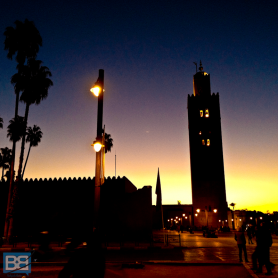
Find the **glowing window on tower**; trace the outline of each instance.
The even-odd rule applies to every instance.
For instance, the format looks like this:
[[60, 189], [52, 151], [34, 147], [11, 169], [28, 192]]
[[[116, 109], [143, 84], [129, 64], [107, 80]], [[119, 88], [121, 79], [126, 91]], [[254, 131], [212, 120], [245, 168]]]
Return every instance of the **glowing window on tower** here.
[[203, 117], [203, 110], [200, 110], [200, 117]]
[[202, 145], [205, 145], [205, 141], [206, 140], [202, 139]]
[[210, 139], [207, 139], [207, 146], [210, 146]]
[[209, 110], [207, 108], [205, 111], [205, 117], [209, 117]]

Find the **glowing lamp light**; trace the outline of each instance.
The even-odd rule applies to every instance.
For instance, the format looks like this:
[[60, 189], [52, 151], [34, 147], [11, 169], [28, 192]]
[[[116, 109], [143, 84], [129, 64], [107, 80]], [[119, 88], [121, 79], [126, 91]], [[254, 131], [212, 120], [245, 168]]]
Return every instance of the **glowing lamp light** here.
[[173, 220], [173, 218], [170, 219]]
[[216, 213], [217, 211], [217, 209], [214, 209], [213, 212]]
[[93, 146], [95, 151], [98, 152], [100, 151], [102, 147], [103, 147], [105, 146], [101, 143], [101, 139], [95, 138], [97, 139], [93, 142], [94, 143], [90, 145]]
[[[187, 219], [187, 217], [184, 218]], [[277, 222], [278, 222], [278, 221], [277, 220]]]
[[224, 221], [227, 222], [227, 220]]
[[241, 221], [241, 219], [238, 220]]
[[234, 219], [231, 219], [231, 221], [234, 221]]
[[185, 214], [182, 215], [185, 216]]
[[178, 218], [176, 215], [176, 220]]
[[199, 209], [196, 210], [198, 214], [200, 211], [200, 209]]
[[254, 218], [250, 217], [251, 220]]
[[221, 220], [218, 221], [221, 222]]
[[181, 220], [180, 217], [179, 220]]
[[97, 97], [98, 97], [101, 91], [101, 87], [98, 85], [94, 85], [94, 87], [90, 89], [91, 92]]
[[101, 150], [102, 144], [98, 142], [94, 144], [93, 143], [94, 149], [97, 153], [98, 152]]
[[168, 218], [168, 223], [170, 221]]
[[262, 219], [262, 217], [259, 218]]
[[195, 214], [196, 218], [198, 215], [199, 214]]

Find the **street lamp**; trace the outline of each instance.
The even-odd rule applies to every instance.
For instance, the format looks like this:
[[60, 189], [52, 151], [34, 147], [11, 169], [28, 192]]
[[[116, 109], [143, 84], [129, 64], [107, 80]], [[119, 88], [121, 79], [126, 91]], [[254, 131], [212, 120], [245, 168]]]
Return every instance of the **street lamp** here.
[[97, 122], [97, 135], [96, 140], [92, 144], [96, 152], [96, 161], [95, 176], [94, 199], [93, 227], [96, 228], [99, 226], [99, 218], [100, 196], [100, 188], [104, 181], [104, 166], [105, 160], [104, 156], [105, 152], [104, 143], [104, 139], [105, 131], [103, 132], [103, 103], [104, 81], [104, 70], [100, 68], [99, 72], [99, 76], [95, 84], [90, 90], [98, 99]]

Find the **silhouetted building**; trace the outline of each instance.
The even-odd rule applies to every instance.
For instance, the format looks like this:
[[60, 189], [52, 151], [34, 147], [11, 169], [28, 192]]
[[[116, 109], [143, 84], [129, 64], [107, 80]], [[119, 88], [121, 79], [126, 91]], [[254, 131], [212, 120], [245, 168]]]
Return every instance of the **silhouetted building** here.
[[[19, 198], [14, 223], [14, 235], [25, 238], [29, 235], [37, 236], [41, 231], [49, 231], [51, 236], [56, 236], [71, 237], [75, 235], [82, 234], [91, 229], [93, 205], [94, 183], [94, 179], [88, 178], [58, 179], [35, 179], [25, 180], [19, 188], [18, 194]], [[125, 176], [116, 178], [106, 178], [104, 183], [101, 188], [101, 203], [100, 220], [102, 224], [102, 234], [105, 240], [115, 239], [118, 241], [130, 238], [151, 238], [152, 226], [152, 191], [151, 186], [145, 186], [141, 189], [137, 189]], [[8, 192], [8, 183], [4, 183], [0, 182], [0, 199], [2, 232], [4, 228], [5, 211]]]
[[125, 240], [150, 239], [152, 234], [152, 186], [145, 186], [138, 190], [126, 177], [120, 178], [119, 176], [117, 179], [108, 177], [105, 181], [101, 188], [101, 201], [100, 205], [102, 234], [105, 235], [107, 240], [119, 239], [123, 241]]
[[[195, 226], [214, 226], [224, 225], [227, 219], [227, 208], [225, 184], [224, 168], [222, 144], [221, 123], [219, 98], [219, 94], [211, 94], [210, 79], [210, 75], [204, 71], [201, 63], [198, 71], [193, 77], [193, 95], [188, 95], [188, 121], [190, 149], [191, 175], [194, 222]], [[213, 213], [214, 209], [218, 211]]]

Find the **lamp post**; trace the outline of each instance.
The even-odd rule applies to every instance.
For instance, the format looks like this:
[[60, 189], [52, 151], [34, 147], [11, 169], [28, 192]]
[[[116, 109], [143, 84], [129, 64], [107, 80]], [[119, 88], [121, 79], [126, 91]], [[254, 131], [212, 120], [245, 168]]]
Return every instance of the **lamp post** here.
[[95, 176], [94, 199], [93, 225], [94, 228], [98, 228], [99, 224], [99, 219], [100, 197], [100, 190], [101, 186], [104, 181], [104, 162], [104, 153], [106, 152], [100, 150], [104, 148], [104, 142], [103, 138], [106, 132], [102, 135], [103, 125], [102, 127], [103, 117], [103, 103], [104, 81], [104, 70], [100, 68], [99, 72], [99, 76], [96, 83], [90, 91], [96, 96], [98, 97], [97, 125], [97, 135], [96, 139], [92, 145], [93, 145], [96, 152], [96, 159]]

